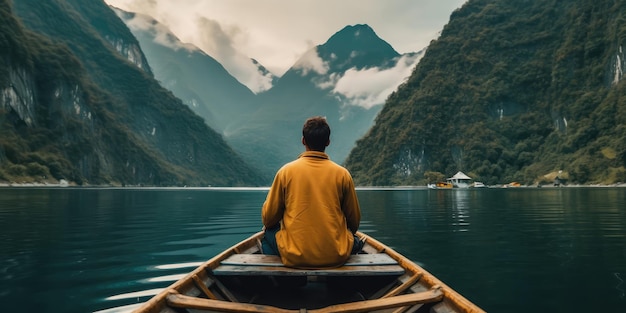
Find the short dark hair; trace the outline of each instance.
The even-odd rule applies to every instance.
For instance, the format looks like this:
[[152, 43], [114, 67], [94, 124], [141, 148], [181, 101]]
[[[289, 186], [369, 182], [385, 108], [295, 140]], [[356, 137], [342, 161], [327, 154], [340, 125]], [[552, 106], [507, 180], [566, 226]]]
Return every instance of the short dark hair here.
[[328, 142], [330, 138], [330, 127], [326, 120], [326, 118], [321, 116], [316, 116], [307, 119], [303, 126], [302, 133], [305, 140], [306, 144], [311, 150], [324, 152]]

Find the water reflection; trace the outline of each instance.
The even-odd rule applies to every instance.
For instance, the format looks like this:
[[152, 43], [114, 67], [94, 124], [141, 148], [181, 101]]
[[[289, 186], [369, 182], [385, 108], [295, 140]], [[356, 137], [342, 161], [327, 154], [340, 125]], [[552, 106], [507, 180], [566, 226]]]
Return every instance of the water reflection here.
[[134, 310], [139, 308], [142, 304], [143, 303], [134, 303], [136, 304], [125, 305], [102, 310], [94, 311], [94, 313], [126, 313], [133, 312]]
[[162, 265], [158, 265], [153, 268], [157, 269], [171, 269], [190, 268], [195, 268], [204, 263], [200, 262], [190, 262], [188, 263], [168, 264]]
[[145, 290], [116, 295], [105, 298], [105, 300], [109, 301], [118, 300], [122, 300], [136, 298], [151, 297], [158, 294], [159, 293], [165, 289], [166, 288], [157, 288], [155, 289]]
[[470, 224], [469, 222], [470, 218], [469, 205], [468, 201], [470, 192], [474, 190], [460, 189], [453, 189], [452, 192], [454, 198], [452, 208], [452, 223], [451, 225], [455, 227], [456, 231], [468, 231]]

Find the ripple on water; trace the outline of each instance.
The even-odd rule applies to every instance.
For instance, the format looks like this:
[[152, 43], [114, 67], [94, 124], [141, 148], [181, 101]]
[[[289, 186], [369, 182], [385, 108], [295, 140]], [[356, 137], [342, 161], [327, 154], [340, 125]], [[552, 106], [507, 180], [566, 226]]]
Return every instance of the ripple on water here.
[[92, 313], [129, 313], [140, 307], [143, 303], [134, 303], [136, 304], [124, 305], [107, 309], [95, 311]]
[[[179, 263], [172, 263], [149, 266], [135, 270], [141, 275], [133, 281], [126, 281], [125, 285], [131, 285], [126, 292], [116, 294], [105, 297], [102, 301], [111, 308], [103, 310], [97, 311], [99, 313], [107, 313], [130, 312], [138, 306], [163, 290], [172, 283], [182, 278], [192, 270], [204, 263], [202, 262], [183, 262]], [[122, 290], [121, 286], [116, 286], [113, 284], [107, 284], [107, 287], [113, 290]], [[132, 305], [128, 302], [135, 302]]]

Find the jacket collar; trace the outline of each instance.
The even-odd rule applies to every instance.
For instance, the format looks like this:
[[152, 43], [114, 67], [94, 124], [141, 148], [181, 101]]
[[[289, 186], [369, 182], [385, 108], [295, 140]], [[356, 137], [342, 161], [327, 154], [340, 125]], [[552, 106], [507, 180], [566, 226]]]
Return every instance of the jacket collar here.
[[317, 158], [322, 159], [329, 159], [329, 157], [325, 152], [315, 151], [306, 151], [302, 153], [301, 153], [298, 158], [307, 157]]

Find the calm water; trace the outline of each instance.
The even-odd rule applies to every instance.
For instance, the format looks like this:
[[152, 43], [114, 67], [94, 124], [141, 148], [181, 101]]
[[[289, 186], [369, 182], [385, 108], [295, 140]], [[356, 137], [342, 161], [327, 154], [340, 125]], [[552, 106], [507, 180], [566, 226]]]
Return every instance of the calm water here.
[[[361, 230], [372, 235], [418, 263], [463, 295], [490, 312], [626, 312], [626, 188], [544, 188], [537, 189], [424, 190], [358, 190], [363, 216]], [[154, 189], [29, 189], [0, 188], [0, 310], [4, 312], [123, 312], [128, 311], [220, 251], [260, 230], [260, 209], [267, 190]]]

